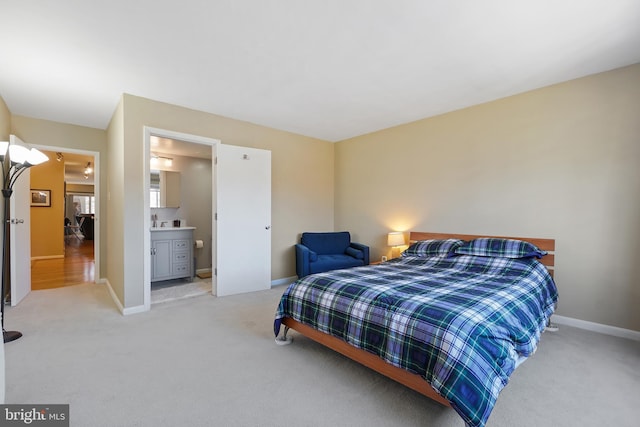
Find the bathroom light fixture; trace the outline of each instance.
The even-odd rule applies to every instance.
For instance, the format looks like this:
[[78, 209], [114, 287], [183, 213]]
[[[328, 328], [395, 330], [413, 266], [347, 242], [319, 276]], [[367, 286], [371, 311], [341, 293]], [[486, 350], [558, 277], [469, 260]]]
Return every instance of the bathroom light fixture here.
[[84, 171], [85, 175], [85, 179], [88, 177], [86, 176], [90, 174], [94, 171], [93, 170], [91, 166], [91, 162], [88, 162], [86, 167]]
[[173, 159], [168, 157], [160, 156], [152, 153], [150, 160], [150, 165], [156, 167], [162, 166], [167, 167], [171, 167]]
[[64, 160], [64, 155], [60, 152], [56, 152], [56, 156], [57, 156], [56, 160], [59, 162], [60, 162]]

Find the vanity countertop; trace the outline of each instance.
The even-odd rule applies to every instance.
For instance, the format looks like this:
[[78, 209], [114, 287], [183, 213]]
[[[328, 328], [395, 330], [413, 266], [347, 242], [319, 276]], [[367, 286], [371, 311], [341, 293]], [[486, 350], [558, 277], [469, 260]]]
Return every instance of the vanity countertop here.
[[166, 231], [172, 231], [189, 230], [193, 230], [197, 227], [188, 226], [180, 227], [175, 227], [168, 226], [164, 227], [150, 227], [150, 231], [154, 232], [159, 231], [157, 232]]

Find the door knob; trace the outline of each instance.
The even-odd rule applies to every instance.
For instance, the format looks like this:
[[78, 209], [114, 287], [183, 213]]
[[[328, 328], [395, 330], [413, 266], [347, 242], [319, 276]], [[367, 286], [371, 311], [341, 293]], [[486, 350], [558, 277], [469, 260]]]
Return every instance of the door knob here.
[[265, 226], [265, 229], [268, 230], [272, 227], [269, 225], [270, 226]]

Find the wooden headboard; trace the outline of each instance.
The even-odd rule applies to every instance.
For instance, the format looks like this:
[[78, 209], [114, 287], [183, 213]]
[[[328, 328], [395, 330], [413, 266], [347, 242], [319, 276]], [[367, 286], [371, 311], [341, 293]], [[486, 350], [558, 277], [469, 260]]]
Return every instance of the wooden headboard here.
[[411, 231], [409, 237], [410, 242], [432, 239], [442, 239], [455, 238], [465, 240], [470, 240], [481, 237], [504, 238], [526, 241], [532, 243], [540, 249], [548, 252], [548, 254], [539, 261], [544, 264], [553, 276], [554, 271], [555, 251], [555, 239], [535, 238], [512, 237], [506, 236], [476, 235], [443, 233], [421, 232]]

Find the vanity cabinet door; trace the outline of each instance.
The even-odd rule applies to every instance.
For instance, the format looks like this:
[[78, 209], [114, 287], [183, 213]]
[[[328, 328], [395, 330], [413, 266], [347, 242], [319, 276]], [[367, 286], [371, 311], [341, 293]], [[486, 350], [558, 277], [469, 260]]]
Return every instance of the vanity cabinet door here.
[[169, 278], [172, 276], [172, 266], [173, 262], [172, 257], [172, 240], [151, 240], [152, 255], [151, 258], [152, 268], [151, 281], [161, 280]]

